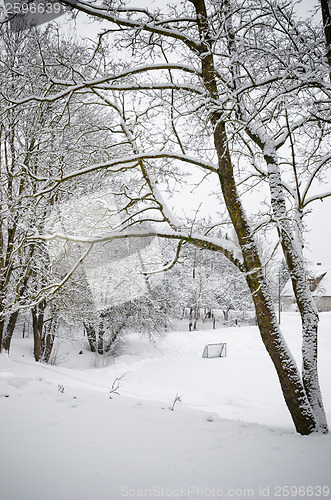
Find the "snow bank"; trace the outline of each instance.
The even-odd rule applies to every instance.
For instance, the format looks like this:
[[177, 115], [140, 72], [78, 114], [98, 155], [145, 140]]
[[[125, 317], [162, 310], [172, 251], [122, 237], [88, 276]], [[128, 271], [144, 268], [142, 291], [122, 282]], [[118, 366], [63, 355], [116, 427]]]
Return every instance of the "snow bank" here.
[[[286, 486], [301, 487], [299, 498], [311, 498], [318, 495], [318, 487], [330, 486], [331, 449], [329, 436], [301, 437], [295, 433], [284, 406], [273, 369], [254, 326], [203, 332], [173, 332], [156, 346], [133, 335], [128, 340], [125, 350], [110, 365], [96, 369], [93, 355], [85, 350], [80, 356], [81, 345], [61, 345], [62, 365], [54, 366], [36, 364], [31, 359], [31, 339], [15, 339], [11, 357], [0, 354], [0, 416], [2, 433], [0, 454], [1, 498], [9, 500], [116, 500], [122, 498], [155, 498], [262, 497], [277, 498]], [[322, 317], [320, 341], [320, 372], [327, 413], [331, 416], [330, 366], [331, 340], [330, 314]], [[297, 315], [287, 314], [284, 332], [297, 357], [301, 353]], [[223, 341], [228, 342], [228, 358], [201, 359], [204, 343]], [[120, 396], [108, 397], [114, 378], [126, 373], [119, 388]], [[177, 393], [182, 396], [182, 402], [177, 402], [173, 411], [169, 410]], [[78, 369], [68, 368], [75, 361]]]

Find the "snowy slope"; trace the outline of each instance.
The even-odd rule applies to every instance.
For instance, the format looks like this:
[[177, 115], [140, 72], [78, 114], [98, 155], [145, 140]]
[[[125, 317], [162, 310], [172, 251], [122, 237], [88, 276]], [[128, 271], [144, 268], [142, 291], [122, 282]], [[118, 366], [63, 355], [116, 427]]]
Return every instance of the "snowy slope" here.
[[[86, 351], [79, 355], [80, 345], [61, 344], [58, 357], [61, 366], [38, 365], [31, 359], [31, 339], [15, 339], [10, 358], [0, 354], [0, 420], [2, 428], [0, 458], [1, 499], [9, 500], [116, 500], [122, 498], [179, 498], [262, 497], [277, 498], [286, 494], [286, 486], [293, 486], [289, 496], [303, 498], [326, 497], [330, 485], [331, 441], [329, 436], [301, 437], [295, 433], [282, 399], [274, 371], [262, 345], [255, 326], [192, 333], [176, 332], [170, 334], [156, 346], [134, 335], [129, 338], [121, 355], [104, 367], [97, 369], [94, 356]], [[328, 417], [331, 422], [331, 379], [330, 375], [331, 333], [331, 315], [326, 314], [322, 316], [320, 339], [320, 377]], [[286, 338], [300, 360], [300, 339], [298, 317], [293, 313], [287, 313], [283, 327]], [[205, 342], [227, 341], [229, 357], [220, 359], [201, 359]], [[124, 374], [118, 395], [109, 398], [109, 391], [115, 378]], [[177, 393], [183, 397], [172, 412], [169, 408]]]

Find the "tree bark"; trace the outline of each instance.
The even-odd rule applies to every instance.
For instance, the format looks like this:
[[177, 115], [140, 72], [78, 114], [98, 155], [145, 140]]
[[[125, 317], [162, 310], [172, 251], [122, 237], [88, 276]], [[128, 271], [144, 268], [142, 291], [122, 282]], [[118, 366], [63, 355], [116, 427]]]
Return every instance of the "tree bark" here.
[[326, 44], [326, 55], [328, 63], [330, 67], [330, 79], [331, 77], [331, 15], [330, 8], [331, 10], [330, 1], [328, 0], [320, 0], [321, 6], [322, 18]]
[[287, 347], [280, 331], [273, 305], [271, 293], [262, 271], [262, 266], [255, 243], [251, 235], [251, 231], [237, 192], [230, 156], [227, 146], [225, 124], [220, 121], [214, 117], [215, 129], [214, 138], [219, 160], [219, 177], [225, 202], [242, 250], [246, 271], [246, 278], [255, 306], [257, 321], [263, 343], [275, 367], [280, 383], [286, 404], [292, 417], [297, 432], [303, 435], [307, 435], [316, 430], [316, 422], [304, 389], [297, 366]]
[[32, 324], [33, 328], [34, 344], [34, 355], [35, 361], [39, 362], [41, 357], [41, 333], [39, 330], [39, 324], [37, 310], [35, 306], [32, 310]]
[[323, 404], [318, 375], [318, 325], [319, 319], [317, 309], [309, 288], [302, 256], [300, 245], [294, 238], [288, 219], [286, 204], [282, 186], [280, 170], [274, 155], [270, 154], [270, 156], [266, 155], [265, 159], [268, 166], [270, 193], [273, 213], [278, 225], [278, 231], [283, 252], [290, 275], [294, 293], [301, 317], [302, 327], [302, 378], [304, 387], [310, 404], [315, 417], [318, 429], [325, 433], [328, 433], [328, 426]]
[[84, 326], [91, 351], [92, 352], [96, 352], [97, 348], [96, 344], [96, 334], [94, 325], [86, 322], [83, 323]]
[[98, 344], [97, 346], [98, 354], [103, 355], [104, 353], [104, 332], [105, 334], [104, 325], [104, 317], [102, 313], [101, 312], [100, 318], [98, 334]]
[[43, 302], [32, 308], [31, 313], [32, 311], [32, 323], [33, 327], [34, 345], [34, 355], [35, 361], [40, 362], [42, 355], [42, 334], [44, 322], [44, 311], [46, 306], [45, 302]]
[[14, 332], [19, 312], [20, 311], [14, 311], [10, 316], [8, 321], [3, 339], [3, 347], [6, 352], [9, 353], [11, 344], [12, 337]]
[[1, 319], [0, 322], [0, 354], [2, 351], [2, 342], [3, 338], [4, 324], [4, 319]]
[[51, 355], [54, 343], [55, 337], [55, 335], [50, 333], [47, 333], [45, 339], [45, 346], [43, 354], [43, 361], [46, 363], [48, 363]]

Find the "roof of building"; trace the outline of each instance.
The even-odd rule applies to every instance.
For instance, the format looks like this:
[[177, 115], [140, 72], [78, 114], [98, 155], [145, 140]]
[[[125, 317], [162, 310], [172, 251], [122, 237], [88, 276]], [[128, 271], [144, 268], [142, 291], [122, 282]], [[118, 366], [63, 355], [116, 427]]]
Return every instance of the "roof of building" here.
[[[309, 267], [309, 280], [312, 293], [313, 296], [331, 296], [331, 268], [325, 268], [321, 266]], [[294, 295], [291, 280], [288, 281], [282, 291], [282, 296], [293, 297]]]

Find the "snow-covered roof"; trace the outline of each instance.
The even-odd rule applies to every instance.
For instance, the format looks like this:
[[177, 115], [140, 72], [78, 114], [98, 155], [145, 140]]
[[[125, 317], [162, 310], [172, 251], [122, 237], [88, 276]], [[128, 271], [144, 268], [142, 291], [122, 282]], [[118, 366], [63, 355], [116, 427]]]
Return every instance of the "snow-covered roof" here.
[[[327, 268], [320, 266], [317, 266], [309, 268], [309, 278], [312, 284], [312, 295], [316, 297], [317, 296], [331, 296], [331, 268]], [[288, 281], [282, 291], [282, 296], [294, 297], [291, 280]]]

